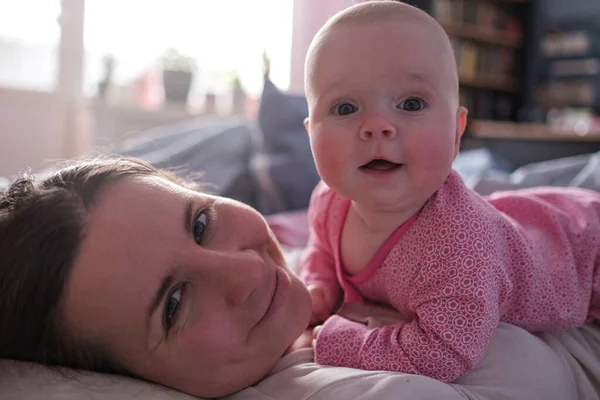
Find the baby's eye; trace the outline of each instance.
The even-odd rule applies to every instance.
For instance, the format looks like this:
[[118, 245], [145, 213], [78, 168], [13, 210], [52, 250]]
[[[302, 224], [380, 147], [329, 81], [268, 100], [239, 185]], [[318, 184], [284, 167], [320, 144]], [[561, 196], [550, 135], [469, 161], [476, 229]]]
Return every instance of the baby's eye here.
[[199, 245], [202, 241], [202, 237], [206, 229], [207, 225], [207, 216], [205, 211], [202, 211], [193, 223], [192, 232], [194, 240]]
[[424, 102], [421, 100], [417, 98], [410, 98], [398, 104], [398, 108], [406, 111], [413, 112], [421, 111], [425, 106]]
[[334, 114], [342, 116], [349, 115], [356, 112], [358, 109], [357, 107], [349, 103], [344, 103], [336, 106], [332, 110]]

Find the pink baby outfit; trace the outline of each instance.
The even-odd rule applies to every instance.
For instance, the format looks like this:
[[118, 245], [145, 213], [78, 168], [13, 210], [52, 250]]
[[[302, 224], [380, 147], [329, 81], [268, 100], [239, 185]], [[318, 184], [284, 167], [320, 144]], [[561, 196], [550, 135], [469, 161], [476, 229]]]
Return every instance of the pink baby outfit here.
[[352, 277], [343, 272], [340, 253], [340, 238], [350, 201], [338, 195], [321, 182], [313, 193], [309, 209], [310, 237], [300, 276], [308, 284], [342, 285], [346, 302], [371, 301], [388, 304], [410, 319], [404, 323], [370, 330], [364, 325], [334, 315], [324, 323], [316, 341], [316, 362], [323, 364], [373, 370], [388, 370], [425, 375], [448, 383], [472, 370], [481, 359], [500, 320], [516, 325], [533, 332], [564, 329], [581, 325], [588, 319], [600, 319], [600, 220], [600, 193], [576, 189], [540, 188], [500, 193], [484, 198], [467, 188], [458, 174], [453, 171], [442, 186], [429, 200], [420, 212], [397, 229], [381, 247], [373, 259], [361, 273]]

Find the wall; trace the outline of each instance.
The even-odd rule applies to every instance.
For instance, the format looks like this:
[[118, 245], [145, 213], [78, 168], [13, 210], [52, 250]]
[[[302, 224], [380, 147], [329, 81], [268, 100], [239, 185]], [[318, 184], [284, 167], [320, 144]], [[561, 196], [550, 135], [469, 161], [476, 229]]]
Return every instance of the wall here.
[[0, 75], [0, 87], [7, 87], [39, 91], [53, 91], [56, 84], [57, 68], [57, 54], [56, 47], [32, 44], [0, 37]]
[[294, 0], [293, 21], [292, 56], [290, 72], [290, 92], [303, 93], [304, 69], [304, 60], [311, 41], [314, 36], [322, 25], [332, 16], [336, 13], [358, 2], [357, 0]]
[[63, 157], [64, 139], [60, 134], [61, 116], [64, 115], [56, 95], [51, 93], [0, 88], [0, 176], [6, 176], [22, 171], [28, 166], [34, 171], [39, 170], [49, 160]]

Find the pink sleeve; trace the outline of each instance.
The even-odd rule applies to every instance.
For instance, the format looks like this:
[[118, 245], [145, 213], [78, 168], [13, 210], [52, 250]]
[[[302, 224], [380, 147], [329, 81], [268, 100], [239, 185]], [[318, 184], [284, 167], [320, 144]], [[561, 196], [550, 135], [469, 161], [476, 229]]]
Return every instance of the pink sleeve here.
[[307, 247], [303, 256], [300, 272], [300, 276], [306, 285], [315, 284], [322, 284], [330, 287], [332, 286], [339, 287], [335, 267], [335, 262], [327, 236], [326, 221], [328, 207], [331, 200], [332, 194], [331, 190], [321, 181], [312, 193], [311, 199], [308, 211], [309, 227], [309, 237]]
[[416, 315], [412, 321], [369, 330], [365, 325], [347, 320], [336, 315], [326, 321], [317, 337], [314, 359], [320, 364], [372, 370], [386, 370], [425, 375], [444, 382], [450, 382], [472, 370], [483, 357], [499, 321], [498, 290], [495, 278], [489, 272], [489, 264], [481, 265], [473, 275], [455, 274], [458, 266], [447, 263], [434, 272], [430, 269], [418, 277], [411, 299]]

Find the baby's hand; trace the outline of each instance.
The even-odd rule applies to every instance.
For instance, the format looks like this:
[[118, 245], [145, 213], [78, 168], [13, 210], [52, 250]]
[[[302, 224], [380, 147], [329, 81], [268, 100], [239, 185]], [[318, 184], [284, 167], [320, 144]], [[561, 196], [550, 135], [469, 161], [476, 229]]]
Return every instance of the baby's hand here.
[[316, 334], [313, 328], [307, 328], [302, 335], [295, 340], [286, 350], [283, 355], [286, 355], [294, 351], [304, 348], [310, 348], [314, 346]]
[[333, 314], [341, 298], [341, 293], [324, 285], [318, 284], [308, 286], [312, 301], [312, 311], [310, 325], [311, 326], [322, 323]]

